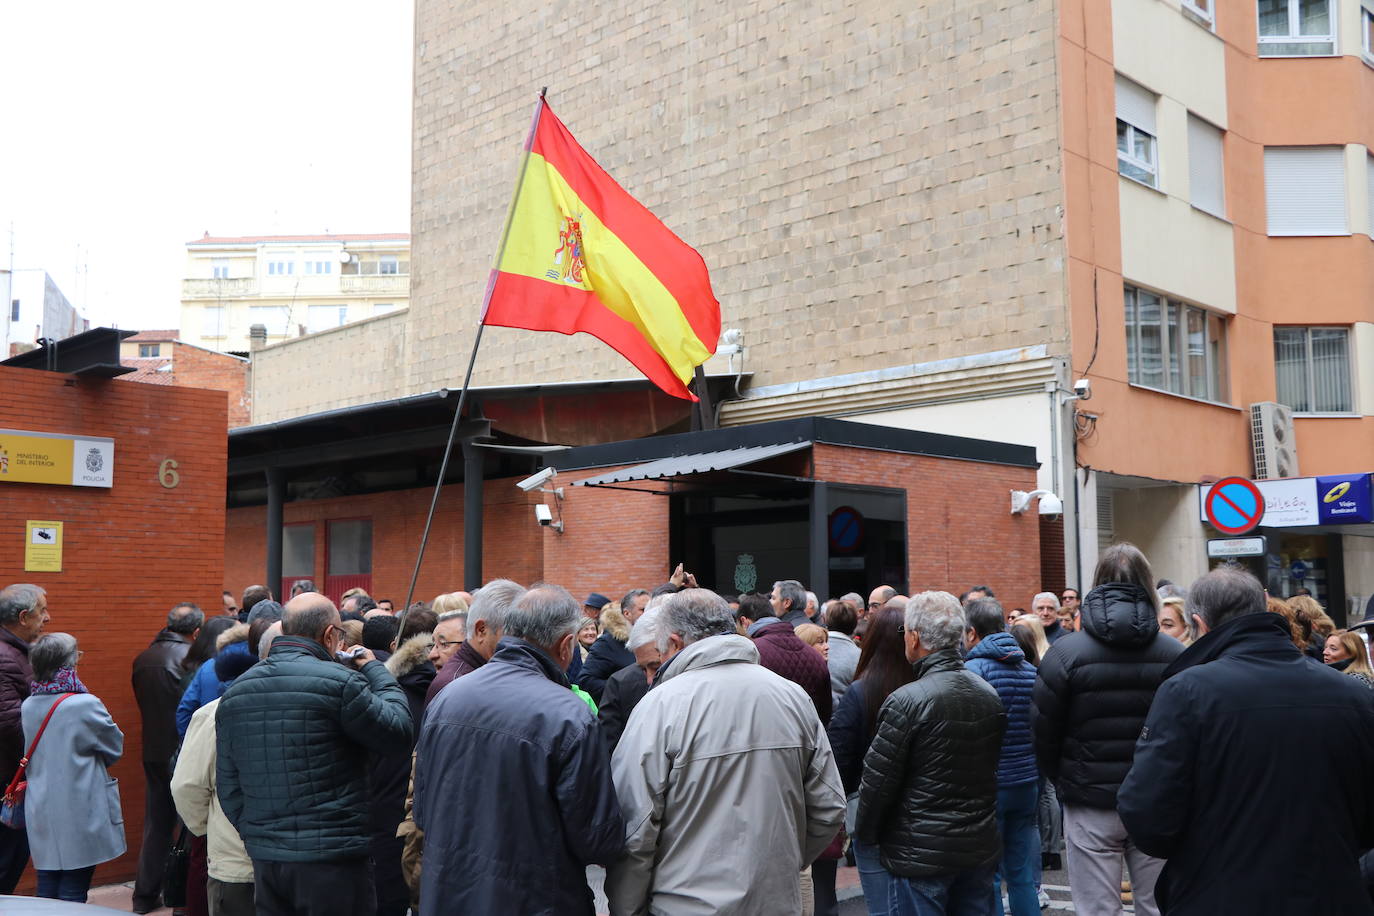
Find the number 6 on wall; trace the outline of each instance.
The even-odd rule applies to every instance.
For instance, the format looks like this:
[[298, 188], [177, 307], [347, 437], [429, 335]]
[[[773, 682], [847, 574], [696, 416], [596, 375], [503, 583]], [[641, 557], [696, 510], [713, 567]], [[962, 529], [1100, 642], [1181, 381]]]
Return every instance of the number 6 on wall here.
[[158, 477], [160, 483], [164, 488], [171, 489], [177, 487], [180, 479], [177, 471], [178, 463], [173, 459], [168, 458], [162, 462], [159, 468]]

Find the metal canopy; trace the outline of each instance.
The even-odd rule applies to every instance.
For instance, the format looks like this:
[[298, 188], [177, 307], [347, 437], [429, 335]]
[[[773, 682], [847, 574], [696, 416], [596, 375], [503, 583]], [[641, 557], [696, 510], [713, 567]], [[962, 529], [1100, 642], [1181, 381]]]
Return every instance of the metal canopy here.
[[812, 440], [746, 447], [668, 457], [575, 482], [573, 486], [594, 486], [645, 480], [662, 479], [712, 471], [727, 470], [812, 447]]

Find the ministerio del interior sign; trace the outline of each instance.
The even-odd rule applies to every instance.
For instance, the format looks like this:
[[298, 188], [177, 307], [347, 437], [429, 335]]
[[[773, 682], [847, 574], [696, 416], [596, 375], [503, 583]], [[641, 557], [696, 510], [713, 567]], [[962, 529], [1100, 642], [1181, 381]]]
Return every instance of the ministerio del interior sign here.
[[114, 453], [114, 440], [109, 438], [81, 437], [53, 433], [0, 429], [0, 485], [15, 483], [29, 483], [108, 488], [113, 487]]

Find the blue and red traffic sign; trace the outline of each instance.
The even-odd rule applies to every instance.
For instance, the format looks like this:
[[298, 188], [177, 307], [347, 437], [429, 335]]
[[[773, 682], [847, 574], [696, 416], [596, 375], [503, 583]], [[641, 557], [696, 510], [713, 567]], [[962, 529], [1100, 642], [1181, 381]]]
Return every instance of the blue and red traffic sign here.
[[1264, 516], [1265, 501], [1258, 487], [1250, 480], [1239, 477], [1227, 477], [1215, 483], [1208, 492], [1204, 502], [1204, 508], [1207, 519], [1218, 531], [1228, 535], [1241, 535], [1257, 527]]

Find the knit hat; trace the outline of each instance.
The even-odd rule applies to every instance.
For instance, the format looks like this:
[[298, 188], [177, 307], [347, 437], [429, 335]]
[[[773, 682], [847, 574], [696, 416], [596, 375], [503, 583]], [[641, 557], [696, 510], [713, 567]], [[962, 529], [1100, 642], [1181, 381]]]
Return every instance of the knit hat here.
[[584, 606], [588, 606], [597, 610], [601, 609], [610, 602], [609, 598], [598, 593], [591, 593], [584, 602]]
[[275, 622], [283, 619], [284, 611], [282, 605], [275, 601], [268, 599], [257, 603], [249, 613], [246, 622], [250, 625], [258, 619], [265, 619], [269, 622]]

